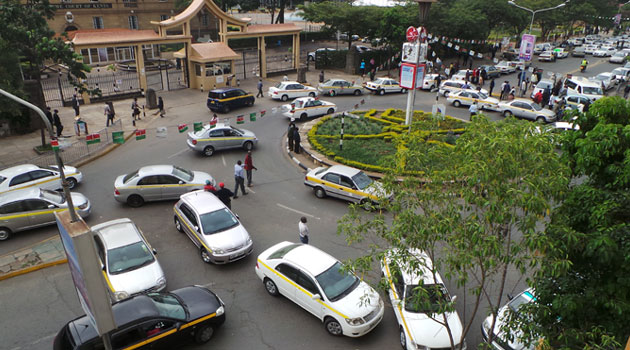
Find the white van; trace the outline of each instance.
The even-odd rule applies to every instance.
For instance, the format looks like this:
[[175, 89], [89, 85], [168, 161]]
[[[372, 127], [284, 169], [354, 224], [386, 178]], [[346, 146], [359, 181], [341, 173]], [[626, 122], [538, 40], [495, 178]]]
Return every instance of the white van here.
[[563, 85], [567, 90], [568, 94], [580, 94], [589, 97], [593, 102], [605, 96], [602, 88], [600, 84], [593, 82], [581, 77], [573, 77], [565, 79]]

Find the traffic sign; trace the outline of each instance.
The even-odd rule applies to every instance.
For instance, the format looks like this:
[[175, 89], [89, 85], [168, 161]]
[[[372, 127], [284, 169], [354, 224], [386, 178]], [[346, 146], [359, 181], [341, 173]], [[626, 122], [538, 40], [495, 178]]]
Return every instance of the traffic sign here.
[[415, 27], [411, 26], [407, 29], [406, 33], [406, 37], [407, 41], [411, 42], [415, 42], [418, 38], [419, 34], [417, 29]]

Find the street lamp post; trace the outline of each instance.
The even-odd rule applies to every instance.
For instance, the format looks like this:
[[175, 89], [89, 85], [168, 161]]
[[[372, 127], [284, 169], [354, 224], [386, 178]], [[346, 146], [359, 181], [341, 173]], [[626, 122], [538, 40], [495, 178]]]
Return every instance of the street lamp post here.
[[535, 14], [540, 12], [552, 10], [560, 8], [566, 6], [566, 4], [570, 2], [570, 0], [567, 0], [563, 3], [553, 7], [543, 9], [533, 10], [522, 6], [517, 4], [512, 0], [511, 0], [507, 3], [518, 8], [528, 11], [533, 14], [532, 15], [531, 21], [530, 23], [529, 34], [531, 34], [534, 20]]

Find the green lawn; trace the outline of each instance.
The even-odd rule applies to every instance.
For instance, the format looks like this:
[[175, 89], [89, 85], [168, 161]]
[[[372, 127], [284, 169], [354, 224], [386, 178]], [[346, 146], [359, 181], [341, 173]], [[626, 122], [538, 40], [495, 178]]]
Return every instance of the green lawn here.
[[388, 156], [393, 156], [396, 152], [396, 148], [393, 144], [382, 139], [354, 139], [344, 140], [343, 145], [343, 150], [339, 150], [339, 139], [326, 139], [320, 138], [319, 140], [320, 144], [328, 150], [335, 152], [335, 154], [344, 158], [367, 164], [379, 166], [386, 166]]

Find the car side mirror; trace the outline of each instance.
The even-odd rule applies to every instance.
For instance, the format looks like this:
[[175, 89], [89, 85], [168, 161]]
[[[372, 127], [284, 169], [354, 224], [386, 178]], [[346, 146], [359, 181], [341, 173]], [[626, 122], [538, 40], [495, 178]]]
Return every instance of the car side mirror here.
[[240, 220], [240, 216], [237, 214], [235, 214], [236, 218], [239, 220]]
[[198, 226], [194, 226], [195, 230], [195, 231], [199, 232], [199, 227]]
[[514, 297], [512, 294], [508, 293], [507, 296], [509, 300], [512, 300]]
[[101, 267], [103, 271], [106, 271], [106, 267], [103, 263], [101, 266]]
[[158, 252], [157, 251], [154, 247], [152, 250], [152, 251], [154, 255], [157, 255]]
[[320, 294], [315, 294], [311, 296], [311, 299], [314, 300], [320, 300], [322, 299]]

